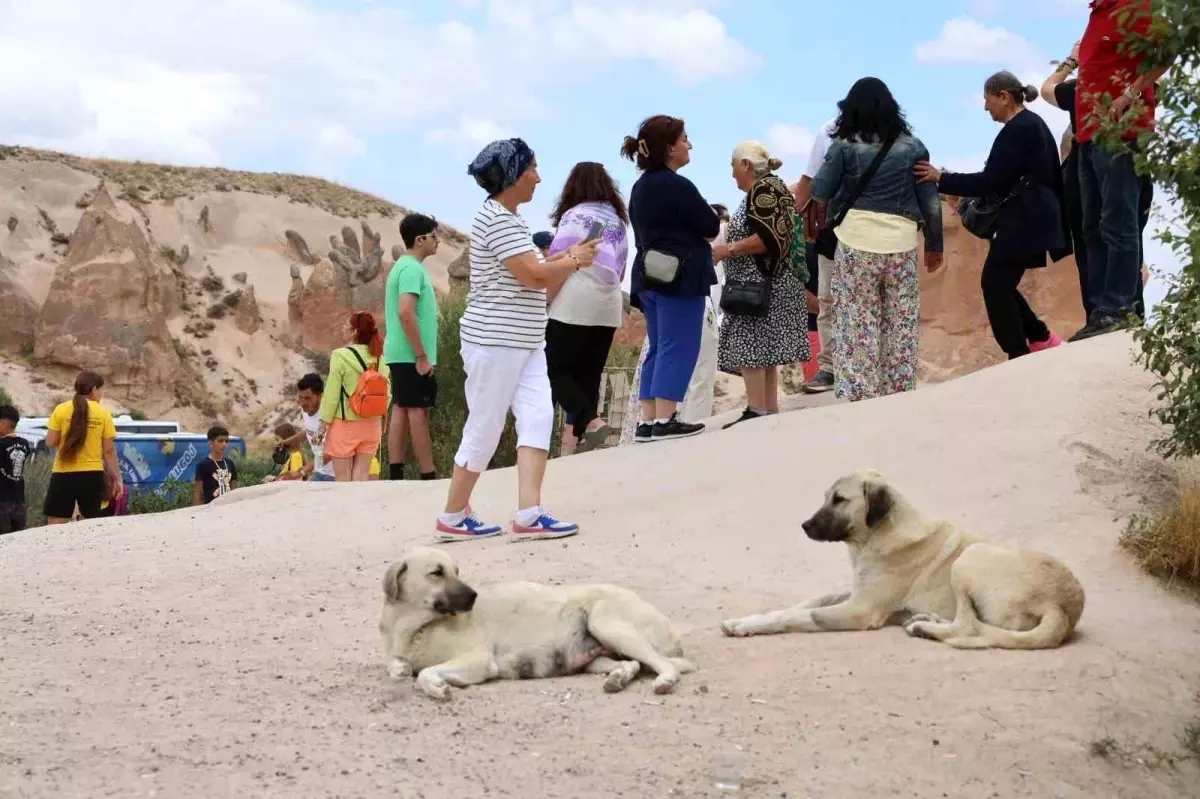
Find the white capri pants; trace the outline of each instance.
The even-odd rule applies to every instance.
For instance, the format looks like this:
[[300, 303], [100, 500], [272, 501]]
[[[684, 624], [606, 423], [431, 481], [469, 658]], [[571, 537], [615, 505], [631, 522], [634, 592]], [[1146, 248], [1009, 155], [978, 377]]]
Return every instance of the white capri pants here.
[[544, 347], [535, 350], [477, 345], [462, 341], [461, 350], [466, 375], [465, 396], [468, 412], [460, 446], [455, 457], [456, 465], [477, 473], [486, 471], [502, 436], [510, 407], [516, 419], [517, 446], [549, 451], [553, 431], [554, 409]]

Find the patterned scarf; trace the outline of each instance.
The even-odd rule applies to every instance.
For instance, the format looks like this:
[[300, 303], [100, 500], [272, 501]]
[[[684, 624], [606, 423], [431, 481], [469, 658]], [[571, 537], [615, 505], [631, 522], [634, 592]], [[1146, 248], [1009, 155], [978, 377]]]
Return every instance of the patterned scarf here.
[[503, 140], [497, 140], [488, 145], [479, 153], [468, 167], [467, 172], [492, 198], [515, 183], [534, 160], [534, 153], [524, 141], [518, 138]]
[[790, 267], [796, 222], [794, 197], [780, 178], [774, 174], [768, 174], [757, 180], [749, 190], [746, 208], [747, 222], [751, 232], [758, 235], [767, 248], [767, 254], [757, 257], [760, 261], [760, 268], [767, 274], [776, 274], [781, 267]]

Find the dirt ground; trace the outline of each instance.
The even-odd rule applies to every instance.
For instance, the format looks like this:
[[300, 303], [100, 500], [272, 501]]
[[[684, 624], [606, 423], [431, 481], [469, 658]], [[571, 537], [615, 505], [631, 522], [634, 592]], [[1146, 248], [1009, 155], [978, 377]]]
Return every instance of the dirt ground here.
[[[240, 500], [207, 509], [33, 531], [0, 540], [0, 653], [4, 710], [0, 723], [0, 797], [697, 797], [711, 795], [713, 763], [740, 757], [742, 795], [757, 797], [1157, 797], [1200, 795], [1200, 769], [1183, 755], [1179, 735], [1200, 717], [1200, 608], [1142, 575], [1116, 544], [1121, 525], [1146, 495], [1164, 492], [1170, 475], [1147, 454], [1149, 382], [1131, 363], [1128, 339], [1112, 335], [883, 401], [808, 409], [683, 441], [600, 452], [554, 462], [546, 491], [553, 511], [584, 524], [583, 535], [563, 542], [515, 545], [502, 539], [448, 548], [469, 584], [513, 579], [619, 583], [637, 590], [673, 618], [699, 671], [685, 677], [676, 695], [656, 697], [642, 679], [621, 695], [605, 695], [597, 677], [495, 683], [462, 691], [441, 706], [386, 678], [377, 628], [383, 570], [410, 546], [426, 542], [446, 484], [369, 484], [246, 490]], [[727, 639], [717, 629], [722, 618], [783, 606], [848, 584], [844, 547], [809, 542], [798, 528], [834, 477], [863, 465], [880, 468], [922, 508], [1001, 541], [1037, 547], [1065, 559], [1087, 588], [1087, 605], [1075, 639], [1062, 649], [1042, 652], [959, 651], [905, 636], [903, 630]], [[485, 475], [474, 504], [489, 519], [512, 512], [516, 476], [510, 471]]]

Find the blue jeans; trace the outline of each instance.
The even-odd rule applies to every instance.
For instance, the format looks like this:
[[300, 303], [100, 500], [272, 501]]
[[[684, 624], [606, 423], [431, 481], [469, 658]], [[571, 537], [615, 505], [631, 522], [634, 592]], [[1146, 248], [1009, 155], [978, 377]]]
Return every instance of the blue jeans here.
[[643, 290], [638, 296], [645, 316], [648, 338], [648, 351], [642, 367], [639, 400], [662, 399], [678, 403], [683, 401], [699, 356], [706, 303], [706, 296], [671, 296]]
[[310, 482], [333, 482], [337, 478], [318, 472], [314, 471], [310, 478]]
[[1122, 316], [1134, 311], [1137, 300], [1141, 263], [1141, 236], [1139, 213], [1141, 182], [1134, 169], [1132, 153], [1112, 153], [1104, 150], [1091, 141], [1080, 145], [1079, 171], [1083, 218], [1083, 234], [1087, 248], [1088, 273], [1087, 291], [1093, 315]]

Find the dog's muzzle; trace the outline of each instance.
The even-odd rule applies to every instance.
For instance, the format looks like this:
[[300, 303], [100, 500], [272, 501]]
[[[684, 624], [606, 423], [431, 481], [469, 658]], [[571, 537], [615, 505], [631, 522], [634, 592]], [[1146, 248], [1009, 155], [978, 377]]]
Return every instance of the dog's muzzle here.
[[809, 519], [803, 522], [801, 526], [807, 536], [812, 540], [822, 542], [832, 542], [843, 541], [847, 538], [848, 526], [845, 522], [826, 508], [822, 508]]
[[451, 615], [468, 612], [472, 610], [477, 597], [477, 592], [465, 584], [460, 584], [450, 588], [434, 602], [433, 609], [440, 614]]

